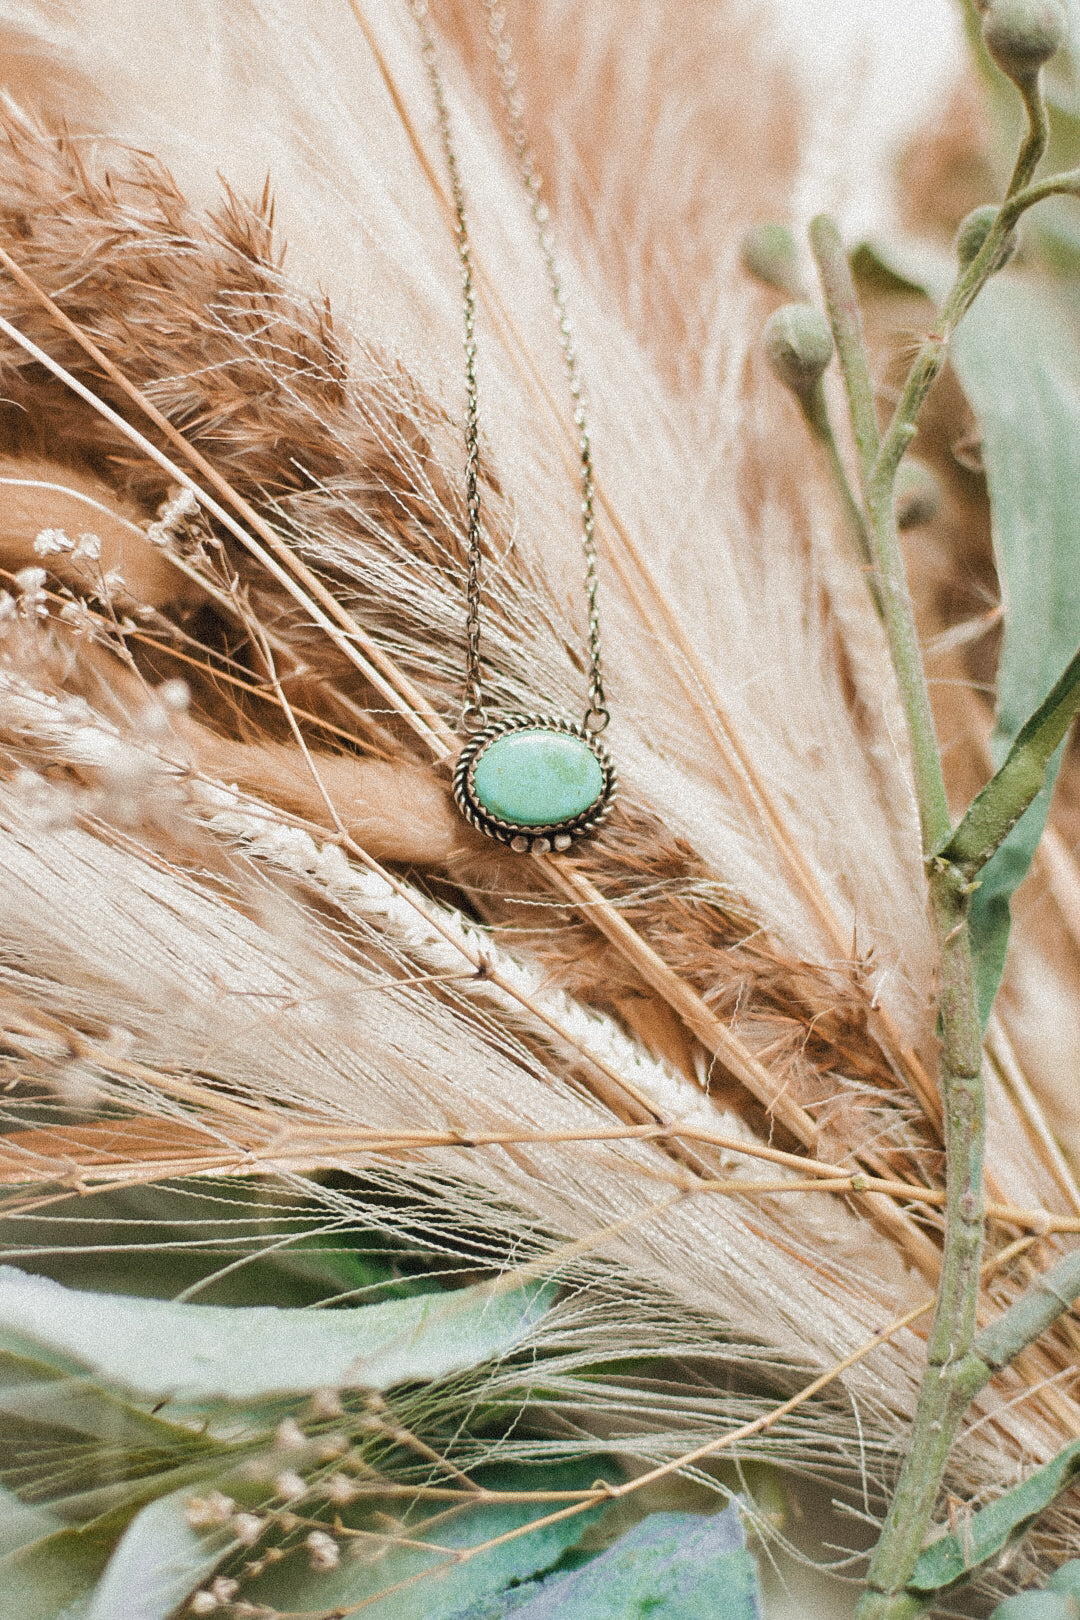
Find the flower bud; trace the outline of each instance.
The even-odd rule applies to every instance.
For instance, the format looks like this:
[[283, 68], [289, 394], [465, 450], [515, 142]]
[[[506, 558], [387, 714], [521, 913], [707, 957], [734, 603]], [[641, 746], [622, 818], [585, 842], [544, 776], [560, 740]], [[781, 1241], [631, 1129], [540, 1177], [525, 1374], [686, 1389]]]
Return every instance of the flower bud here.
[[741, 262], [746, 271], [765, 284], [792, 297], [802, 296], [802, 286], [795, 241], [787, 226], [774, 222], [764, 222], [751, 227], [744, 235], [741, 250]]
[[766, 323], [763, 332], [763, 341], [766, 355], [773, 370], [781, 382], [802, 399], [807, 399], [815, 387], [832, 358], [834, 350], [832, 334], [827, 320], [819, 310], [808, 304], [792, 303], [777, 309]]
[[[975, 209], [963, 220], [958, 228], [954, 241], [957, 258], [962, 269], [974, 261], [982, 247], [996, 219], [998, 211], [996, 205], [984, 205]], [[1007, 233], [1003, 240], [992, 270], [997, 271], [1005, 265], [1016, 250], [1018, 239], [1015, 229]]]
[[894, 506], [898, 528], [905, 530], [930, 522], [939, 512], [943, 497], [939, 481], [932, 469], [915, 457], [906, 457], [898, 468], [894, 488]]
[[1066, 18], [1060, 0], [990, 0], [984, 13], [982, 31], [987, 51], [996, 64], [1010, 79], [1021, 85], [1033, 82], [1043, 64], [1055, 54], [1065, 40]]

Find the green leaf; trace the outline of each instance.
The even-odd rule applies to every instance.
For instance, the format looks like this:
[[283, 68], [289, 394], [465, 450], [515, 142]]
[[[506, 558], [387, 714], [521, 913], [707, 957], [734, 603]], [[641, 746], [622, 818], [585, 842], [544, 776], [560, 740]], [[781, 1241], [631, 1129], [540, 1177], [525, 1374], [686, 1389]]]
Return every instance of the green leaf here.
[[70, 1606], [87, 1595], [109, 1560], [114, 1544], [130, 1518], [130, 1513], [121, 1509], [86, 1526], [56, 1531], [0, 1558], [0, 1613], [23, 1620], [58, 1620]]
[[496, 1601], [475, 1606], [454, 1620], [557, 1620], [579, 1620], [689, 1620], [760, 1620], [761, 1608], [756, 1562], [745, 1546], [742, 1521], [734, 1503], [722, 1515], [707, 1516], [679, 1513], [657, 1513], [643, 1520], [582, 1569], [563, 1575], [557, 1574], [506, 1593]]
[[1050, 1577], [1046, 1584], [1046, 1589], [1054, 1592], [1068, 1595], [1080, 1602], [1080, 1559], [1073, 1559], [1060, 1566]]
[[[317, 1612], [363, 1604], [363, 1620], [450, 1620], [483, 1600], [503, 1592], [509, 1585], [552, 1567], [567, 1548], [572, 1547], [603, 1510], [600, 1506], [542, 1525], [459, 1561], [463, 1552], [523, 1528], [570, 1504], [542, 1502], [493, 1502], [444, 1514], [445, 1503], [422, 1504], [407, 1514], [399, 1535], [433, 1544], [436, 1551], [368, 1537], [369, 1557], [363, 1558], [364, 1541], [354, 1540], [354, 1551], [342, 1537], [345, 1551], [337, 1570], [312, 1571], [303, 1545], [261, 1577], [243, 1583], [243, 1598], [285, 1612]], [[589, 1459], [560, 1467], [508, 1465], [474, 1475], [491, 1490], [586, 1490], [606, 1469]], [[378, 1516], [368, 1526], [386, 1536], [386, 1516]]]
[[1046, 699], [1020, 729], [1002, 765], [973, 801], [941, 852], [946, 859], [971, 866], [983, 862], [997, 849], [1043, 787], [1048, 769], [1080, 706], [1080, 653], [1076, 654]]
[[1033, 1591], [1019, 1594], [1008, 1599], [994, 1610], [989, 1620], [1080, 1620], [1080, 1608], [1072, 1598], [1048, 1591]]
[[221, 1307], [77, 1291], [9, 1267], [0, 1267], [0, 1350], [36, 1358], [74, 1376], [86, 1374], [137, 1398], [186, 1404], [237, 1402], [309, 1393], [319, 1387], [384, 1389], [402, 1381], [438, 1379], [513, 1350], [547, 1311], [553, 1289], [535, 1284], [500, 1294], [487, 1285], [350, 1309], [318, 1311], [259, 1306]]
[[922, 1551], [908, 1585], [914, 1592], [931, 1593], [954, 1584], [1000, 1552], [1011, 1540], [1020, 1535], [1057, 1495], [1071, 1486], [1080, 1470], [1080, 1440], [1062, 1450], [1048, 1463], [983, 1509], [972, 1515], [957, 1533], [944, 1536]]
[[[992, 514], [994, 549], [1005, 609], [1004, 634], [997, 678], [997, 718], [991, 749], [999, 766], [1025, 723], [1048, 695], [1080, 643], [1080, 540], [1075, 493], [1080, 484], [1080, 356], [1073, 322], [1049, 287], [1007, 272], [988, 283], [957, 332], [952, 349], [953, 362], [980, 427]], [[1056, 768], [1054, 761], [1042, 789], [984, 870], [971, 907], [972, 942], [976, 956], [981, 1010], [985, 1021], [1002, 973], [1009, 931], [1011, 894], [1026, 873], [1045, 824]]]
[[[991, 507], [993, 544], [1005, 611], [1003, 640], [997, 676], [997, 718], [990, 749], [1000, 767], [1022, 728], [1048, 696], [1080, 644], [1080, 526], [1076, 518], [1075, 491], [1080, 485], [1080, 348], [1075, 317], [1050, 283], [1011, 272], [994, 277], [984, 288], [952, 339], [951, 359], [979, 424]], [[1003, 972], [1011, 921], [1010, 897], [1027, 872], [1045, 825], [1061, 751], [1048, 766], [1044, 783], [982, 873], [969, 913], [982, 1019], [986, 1021]], [[908, 241], [896, 244], [866, 243], [860, 251], [867, 266], [880, 266], [899, 282], [922, 289], [940, 302], [952, 273], [941, 254]]]
[[[135, 1187], [97, 1194], [93, 1204], [93, 1285], [97, 1290], [135, 1296], [174, 1299], [194, 1290], [200, 1304], [303, 1306], [344, 1295], [355, 1305], [438, 1290], [445, 1285], [434, 1259], [407, 1252], [382, 1233], [338, 1217], [329, 1226], [325, 1206], [293, 1189], [220, 1177], [196, 1184]], [[85, 1257], [71, 1239], [89, 1221], [84, 1200], [75, 1196], [35, 1216], [30, 1227], [17, 1215], [0, 1221], [0, 1235], [11, 1259], [36, 1273], [77, 1288], [87, 1282]]]
[[956, 256], [915, 238], [898, 235], [886, 241], [872, 237], [860, 243], [851, 254], [852, 272], [859, 286], [867, 292], [890, 293], [921, 292], [938, 304], [943, 302], [957, 274]]
[[122, 1534], [92, 1595], [85, 1620], [164, 1620], [200, 1582], [210, 1575], [233, 1543], [227, 1531], [197, 1534], [186, 1523], [185, 1509], [192, 1492], [187, 1487], [156, 1500], [141, 1511]]
[[0, 1559], [37, 1540], [63, 1530], [64, 1523], [46, 1507], [25, 1503], [13, 1493], [0, 1485]]
[[[0, 1415], [28, 1424], [68, 1431], [73, 1434], [97, 1438], [118, 1449], [200, 1453], [219, 1448], [196, 1430], [150, 1415], [85, 1378], [69, 1378], [40, 1363], [38, 1379], [9, 1382], [5, 1376], [17, 1359], [0, 1352]], [[20, 1370], [33, 1365], [18, 1358]]]

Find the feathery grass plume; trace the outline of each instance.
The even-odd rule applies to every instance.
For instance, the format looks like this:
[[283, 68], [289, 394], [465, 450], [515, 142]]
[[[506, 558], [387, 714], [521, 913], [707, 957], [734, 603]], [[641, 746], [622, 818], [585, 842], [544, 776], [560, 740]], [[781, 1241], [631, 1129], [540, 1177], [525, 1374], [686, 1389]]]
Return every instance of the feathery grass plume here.
[[[487, 844], [453, 817], [447, 767], [461, 694], [464, 594], [459, 287], [418, 43], [408, 9], [382, 0], [320, 9], [173, 6], [147, 30], [125, 0], [60, 20], [50, 5], [10, 0], [0, 16], [37, 78], [44, 114], [8, 102], [0, 151], [0, 246], [278, 537], [275, 569], [12, 337], [3, 340], [1, 649], [0, 921], [9, 1132], [0, 1161], [18, 1264], [50, 1268], [55, 1221], [94, 1221], [71, 1191], [155, 1183], [236, 1202], [250, 1177], [474, 1275], [528, 1263], [553, 1272], [565, 1294], [531, 1339], [557, 1436], [498, 1439], [505, 1457], [614, 1450], [633, 1467], [680, 1457], [872, 1344], [816, 1402], [742, 1445], [882, 1502], [919, 1381], [921, 1322], [875, 1337], [929, 1294], [941, 1225], [932, 958], [903, 730], [883, 640], [824, 479], [754, 345], [773, 300], [739, 269], [742, 228], [786, 200], [797, 143], [786, 90], [755, 32], [712, 7], [656, 6], [630, 26], [618, 7], [515, 7], [528, 120], [549, 186], [597, 447], [604, 626], [622, 802], [601, 835], [574, 855], [564, 882]], [[573, 444], [542, 271], [505, 141], [478, 14], [463, 4], [437, 14], [479, 273], [486, 655], [493, 703], [579, 709], [586, 691]], [[987, 1307], [1006, 1303], [1065, 1238], [1080, 1196], [1001, 1030], [992, 1049], [991, 1260], [1020, 1231], [1036, 1244], [988, 1276]], [[987, 1497], [1074, 1431], [1068, 1325], [1028, 1352], [979, 1399], [949, 1477], [964, 1496]], [[0, 314], [216, 499], [219, 495], [18, 277], [3, 273]], [[683, 1366], [644, 1394], [610, 1364], [655, 1355]], [[841, 1194], [778, 1191], [800, 1165], [849, 1178]], [[450, 1458], [467, 1469], [494, 1444], [464, 1427]], [[516, 1401], [514, 1378], [496, 1371], [483, 1399]], [[774, 1189], [740, 1198], [727, 1184], [764, 1180]], [[1065, 1545], [1076, 1515], [1062, 1507], [1052, 1533]], [[752, 117], [737, 79], [761, 84]]]

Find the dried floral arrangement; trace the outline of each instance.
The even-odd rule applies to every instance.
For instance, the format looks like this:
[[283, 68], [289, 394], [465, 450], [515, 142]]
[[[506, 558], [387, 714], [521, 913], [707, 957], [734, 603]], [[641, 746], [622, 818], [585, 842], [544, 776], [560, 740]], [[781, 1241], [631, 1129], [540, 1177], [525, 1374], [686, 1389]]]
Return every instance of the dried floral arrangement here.
[[590, 398], [617, 808], [570, 854], [517, 854], [476, 834], [452, 809], [465, 627], [460, 304], [451, 208], [413, 15], [398, 0], [171, 7], [146, 30], [127, 0], [62, 13], [46, 0], [4, 0], [0, 16], [11, 73], [0, 144], [0, 918], [4, 1072], [0, 1300], [0, 1608], [31, 1620], [167, 1620], [167, 1616], [604, 1617], [761, 1612], [745, 1527], [766, 1547], [785, 1543], [784, 1482], [842, 1505], [852, 1548], [831, 1561], [860, 1591], [859, 1616], [1074, 1614], [1080, 1410], [1074, 1384], [1080, 1202], [1068, 1073], [1079, 1014], [1080, 882], [1072, 849], [1080, 785], [1065, 737], [1080, 701], [1073, 497], [1080, 448], [1080, 350], [1074, 329], [1080, 105], [1059, 0], [994, 0], [969, 14], [975, 81], [908, 165], [908, 234], [856, 251], [820, 216], [804, 246], [787, 228], [801, 160], [797, 110], [761, 20], [707, 0], [644, 7], [446, 3], [432, 9], [471, 208], [484, 414], [485, 673], [501, 708], [574, 710], [585, 684], [574, 429], [486, 35], [494, 17], [512, 33]]

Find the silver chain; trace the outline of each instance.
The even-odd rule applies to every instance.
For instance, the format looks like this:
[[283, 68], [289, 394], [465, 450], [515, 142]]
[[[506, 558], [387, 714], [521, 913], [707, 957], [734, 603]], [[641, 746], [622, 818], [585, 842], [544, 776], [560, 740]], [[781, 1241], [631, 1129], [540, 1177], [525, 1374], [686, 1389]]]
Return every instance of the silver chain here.
[[[522, 98], [518, 85], [518, 72], [505, 31], [505, 9], [501, 0], [483, 0], [488, 22], [488, 32], [512, 144], [529, 201], [557, 321], [577, 432], [580, 469], [582, 533], [587, 601], [590, 701], [583, 720], [587, 729], [597, 734], [607, 726], [611, 716], [606, 706], [602, 674], [592, 453], [576, 350], [556, 261], [547, 205], [542, 198], [542, 179], [524, 131]], [[456, 241], [462, 284], [466, 378], [465, 462], [468, 554], [465, 695], [461, 725], [469, 733], [486, 726], [480, 647], [481, 627], [481, 508], [479, 488], [479, 418], [475, 326], [476, 304], [464, 193], [451, 136], [449, 114], [433, 36], [429, 25], [427, 0], [409, 0], [420, 33], [423, 58], [433, 98], [454, 207]]]

